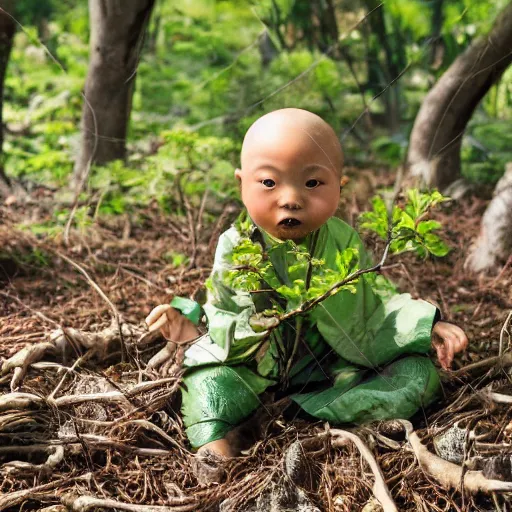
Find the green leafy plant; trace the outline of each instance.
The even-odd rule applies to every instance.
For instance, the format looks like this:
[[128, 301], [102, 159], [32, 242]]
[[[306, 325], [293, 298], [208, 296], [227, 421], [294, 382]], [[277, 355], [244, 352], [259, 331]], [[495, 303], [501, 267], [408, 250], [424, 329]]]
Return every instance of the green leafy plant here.
[[[373, 199], [373, 210], [361, 216], [361, 228], [375, 233], [387, 242], [381, 261], [370, 268], [361, 268], [357, 249], [349, 248], [336, 255], [335, 269], [327, 268], [323, 259], [315, 258], [302, 243], [271, 238], [272, 245], [265, 251], [261, 243], [252, 240], [251, 235], [253, 227], [249, 219], [240, 219], [237, 226], [242, 236], [232, 255], [232, 267], [226, 274], [227, 285], [236, 290], [252, 293], [266, 292], [274, 307], [259, 313], [252, 321], [253, 328], [264, 329], [277, 326], [282, 321], [307, 312], [327, 298], [343, 290], [355, 293], [357, 281], [365, 274], [374, 274], [364, 277], [374, 281], [377, 287], [375, 272], [379, 270], [389, 253], [400, 253], [413, 250], [420, 258], [431, 254], [439, 257], [447, 254], [449, 249], [436, 232], [441, 228], [440, 223], [427, 218], [432, 207], [448, 199], [438, 192], [424, 193], [414, 189], [408, 191], [404, 204], [393, 206], [391, 220], [384, 200], [379, 195]], [[276, 269], [270, 258], [273, 251], [285, 252], [286, 257]]]
[[438, 221], [428, 219], [429, 211], [436, 205], [449, 199], [438, 192], [423, 193], [415, 189], [410, 189], [407, 193], [407, 201], [402, 205], [393, 205], [391, 219], [383, 197], [379, 196], [374, 197], [372, 201], [373, 210], [362, 214], [359, 220], [361, 229], [376, 233], [379, 237], [388, 242], [390, 253], [395, 254], [413, 250], [419, 257], [425, 257], [429, 254], [440, 257], [445, 256], [450, 250], [436, 232], [442, 227]]

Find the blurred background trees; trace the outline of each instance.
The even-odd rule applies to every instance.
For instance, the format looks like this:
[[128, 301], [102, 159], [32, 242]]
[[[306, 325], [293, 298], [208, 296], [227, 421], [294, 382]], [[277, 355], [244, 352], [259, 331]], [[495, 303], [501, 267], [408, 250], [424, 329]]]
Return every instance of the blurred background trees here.
[[[373, 0], [280, 0], [244, 1], [184, 0], [180, 3], [149, 0], [93, 0], [88, 1], [19, 0], [15, 3], [0, 1], [0, 6], [20, 22], [18, 26], [5, 13], [0, 19], [2, 71], [10, 54], [4, 85], [3, 124], [5, 134], [2, 196], [9, 197], [14, 183], [29, 191], [35, 186], [44, 186], [54, 191], [55, 218], [32, 228], [48, 235], [62, 229], [74, 188], [79, 184], [80, 213], [74, 222], [89, 222], [100, 215], [137, 214], [137, 208], [155, 201], [164, 212], [183, 213], [179, 189], [194, 207], [208, 194], [207, 213], [213, 220], [221, 204], [238, 199], [232, 175], [244, 131], [258, 116], [273, 109], [292, 106], [308, 109], [325, 118], [340, 135], [352, 173], [358, 168], [372, 169], [376, 174], [391, 172], [408, 160], [414, 172], [429, 185], [445, 188], [460, 178], [489, 197], [512, 157], [512, 72], [509, 66], [512, 5], [508, 1], [434, 0], [390, 0], [382, 4]], [[507, 255], [506, 243], [500, 254], [479, 269], [496, 269]], [[512, 224], [504, 213], [505, 229]], [[14, 46], [9, 50], [15, 27]]]

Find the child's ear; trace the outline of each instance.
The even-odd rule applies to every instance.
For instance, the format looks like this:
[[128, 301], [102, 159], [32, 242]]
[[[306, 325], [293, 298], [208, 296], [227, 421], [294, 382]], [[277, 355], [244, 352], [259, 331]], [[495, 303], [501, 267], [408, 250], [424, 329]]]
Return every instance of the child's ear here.
[[347, 176], [342, 176], [340, 180], [340, 191], [350, 180], [351, 179]]
[[237, 168], [234, 173], [236, 179], [241, 182], [241, 172], [242, 172], [241, 170]]

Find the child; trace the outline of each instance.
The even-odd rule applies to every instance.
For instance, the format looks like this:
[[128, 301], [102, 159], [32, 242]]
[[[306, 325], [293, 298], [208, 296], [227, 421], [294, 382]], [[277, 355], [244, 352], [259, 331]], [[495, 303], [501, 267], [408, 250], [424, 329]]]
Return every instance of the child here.
[[[438, 339], [434, 345], [441, 365], [448, 370], [455, 354], [466, 347], [467, 339], [461, 328], [438, 320], [439, 312], [429, 303], [403, 294], [383, 299], [365, 276], [356, 283], [356, 293], [342, 291], [330, 297], [301, 317], [267, 330], [253, 329], [255, 314], [269, 307], [264, 291], [253, 294], [227, 286], [225, 278], [234, 248], [245, 239], [260, 242], [284, 284], [296, 279], [290, 254], [282, 240], [293, 240], [316, 258], [324, 258], [326, 267], [335, 269], [335, 255], [349, 247], [358, 248], [360, 269], [371, 265], [357, 232], [334, 216], [339, 201], [343, 159], [341, 146], [333, 129], [316, 115], [300, 109], [284, 109], [269, 113], [256, 121], [246, 133], [241, 154], [241, 168], [235, 171], [249, 219], [221, 234], [216, 252], [205, 311], [209, 332], [186, 351], [182, 413], [190, 442], [202, 454], [212, 453], [226, 457], [238, 455], [228, 433], [259, 406], [258, 395], [269, 388], [293, 390], [292, 399], [311, 415], [334, 423], [361, 422], [379, 419], [407, 418], [434, 399], [439, 389], [439, 379], [433, 364], [427, 356], [433, 335]], [[194, 324], [182, 315], [190, 304], [181, 299], [154, 309], [146, 320], [151, 330], [160, 328], [164, 337], [173, 342], [190, 340], [200, 336]]]

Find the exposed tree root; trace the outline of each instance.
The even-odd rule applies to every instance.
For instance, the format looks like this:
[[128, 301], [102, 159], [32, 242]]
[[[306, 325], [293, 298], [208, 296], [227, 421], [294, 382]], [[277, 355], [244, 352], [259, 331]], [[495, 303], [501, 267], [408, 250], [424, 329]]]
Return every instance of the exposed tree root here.
[[34, 464], [22, 461], [10, 461], [3, 465], [4, 468], [8, 468], [13, 470], [26, 471], [34, 473], [40, 472], [46, 474], [51, 473], [62, 461], [64, 457], [64, 447], [60, 445], [49, 447], [49, 451], [52, 452], [44, 463], [40, 464]]
[[68, 353], [79, 354], [85, 350], [90, 356], [94, 355], [101, 359], [105, 359], [113, 351], [113, 347], [122, 343], [127, 339], [135, 339], [137, 348], [144, 347], [159, 338], [159, 332], [148, 332], [146, 326], [123, 323], [119, 326], [114, 320], [109, 327], [98, 332], [86, 332], [71, 328], [60, 328], [52, 332], [47, 341], [28, 346], [18, 352], [10, 358], [3, 362], [0, 374], [5, 375], [13, 369], [13, 376], [11, 382], [11, 391], [18, 389], [30, 365], [40, 361], [46, 354], [63, 357]]
[[392, 498], [381, 470], [374, 456], [364, 442], [356, 435], [350, 432], [338, 429], [330, 430], [330, 434], [334, 437], [332, 443], [334, 447], [345, 446], [350, 441], [355, 445], [363, 457], [369, 465], [375, 477], [375, 481], [372, 490], [375, 497], [383, 507], [384, 512], [397, 512], [397, 508]]
[[411, 423], [406, 420], [399, 420], [405, 428], [408, 441], [417, 459], [420, 466], [428, 476], [434, 478], [445, 490], [458, 489], [463, 481], [464, 490], [472, 494], [476, 494], [480, 492], [488, 493], [497, 492], [512, 492], [512, 482], [507, 482], [489, 479], [484, 476], [481, 471], [465, 471], [462, 467], [447, 461], [430, 452], [422, 443], [413, 428]]
[[27, 500], [31, 499], [42, 500], [47, 499], [50, 494], [55, 494], [55, 490], [60, 491], [80, 480], [89, 480], [91, 476], [90, 472], [77, 477], [68, 477], [57, 480], [41, 485], [19, 491], [7, 493], [9, 494], [0, 495], [0, 511], [20, 504]]
[[512, 366], [512, 352], [508, 352], [500, 356], [495, 356], [480, 360], [474, 363], [469, 364], [459, 369], [446, 374], [446, 378], [449, 380], [466, 375], [477, 370], [485, 370], [496, 367], [507, 367]]
[[173, 499], [173, 504], [163, 506], [155, 505], [130, 504], [111, 499], [101, 499], [91, 496], [82, 496], [78, 497], [70, 495], [66, 495], [60, 499], [68, 508], [74, 512], [84, 512], [99, 508], [104, 508], [110, 510], [119, 510], [131, 512], [190, 512], [196, 510], [197, 506], [197, 502], [192, 498], [186, 497]]

